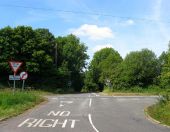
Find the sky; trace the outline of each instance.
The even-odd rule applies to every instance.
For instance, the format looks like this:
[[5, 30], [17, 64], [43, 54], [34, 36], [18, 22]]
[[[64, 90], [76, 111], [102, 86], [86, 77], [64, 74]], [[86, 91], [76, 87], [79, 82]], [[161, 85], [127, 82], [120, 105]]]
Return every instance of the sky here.
[[95, 52], [103, 48], [107, 47], [111, 47], [118, 51], [123, 58], [132, 51], [136, 51], [145, 48], [152, 50], [158, 56], [164, 51], [168, 50], [168, 45], [170, 38], [170, 0], [59, 0], [6, 0], [0, 2], [0, 28], [4, 28], [6, 26], [17, 27], [15, 26], [21, 25], [32, 26], [34, 29], [39, 28], [47, 28], [56, 36], [65, 36], [72, 33], [73, 34], [80, 38], [81, 42], [85, 43], [86, 46], [88, 46], [88, 53], [91, 59]]

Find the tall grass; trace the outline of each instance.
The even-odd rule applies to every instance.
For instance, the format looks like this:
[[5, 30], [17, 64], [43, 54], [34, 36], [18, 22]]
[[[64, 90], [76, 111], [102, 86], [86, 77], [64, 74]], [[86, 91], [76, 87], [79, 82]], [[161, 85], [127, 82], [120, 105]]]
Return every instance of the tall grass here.
[[170, 94], [168, 93], [167, 93], [161, 97], [158, 102], [158, 103], [149, 107], [148, 108], [147, 110], [149, 115], [153, 118], [157, 120], [163, 124], [166, 124], [170, 126]]
[[110, 94], [110, 95], [118, 93], [132, 94], [133, 96], [133, 94], [136, 95], [156, 95], [165, 94], [170, 91], [170, 89], [161, 89], [160, 87], [153, 85], [146, 87], [142, 87], [136, 86], [128, 88], [124, 89], [126, 88], [118, 89], [114, 88], [116, 89], [106, 87], [104, 88], [103, 93]]
[[13, 94], [12, 92], [8, 90], [3, 90], [5, 91], [0, 91], [0, 119], [3, 118], [5, 118], [19, 114], [28, 109], [29, 109], [29, 108], [34, 106], [42, 101], [43, 101], [43, 99], [38, 93], [32, 92], [21, 92], [17, 91]]

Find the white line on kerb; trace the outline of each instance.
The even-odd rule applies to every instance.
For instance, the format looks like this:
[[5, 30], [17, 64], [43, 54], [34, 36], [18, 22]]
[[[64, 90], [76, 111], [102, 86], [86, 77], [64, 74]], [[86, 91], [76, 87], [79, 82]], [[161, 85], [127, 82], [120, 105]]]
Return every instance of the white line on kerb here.
[[90, 99], [89, 103], [89, 107], [91, 107], [92, 101], [91, 97]]
[[89, 121], [90, 123], [93, 128], [96, 132], [99, 132], [94, 125], [91, 118], [91, 114], [88, 115]]

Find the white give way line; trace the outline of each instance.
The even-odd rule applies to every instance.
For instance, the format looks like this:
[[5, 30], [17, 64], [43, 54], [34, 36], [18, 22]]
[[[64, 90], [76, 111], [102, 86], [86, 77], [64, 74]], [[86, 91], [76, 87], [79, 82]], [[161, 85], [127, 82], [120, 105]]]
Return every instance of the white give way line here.
[[88, 115], [89, 121], [91, 125], [95, 131], [95, 132], [99, 132], [95, 126], [94, 125], [91, 118], [91, 114]]

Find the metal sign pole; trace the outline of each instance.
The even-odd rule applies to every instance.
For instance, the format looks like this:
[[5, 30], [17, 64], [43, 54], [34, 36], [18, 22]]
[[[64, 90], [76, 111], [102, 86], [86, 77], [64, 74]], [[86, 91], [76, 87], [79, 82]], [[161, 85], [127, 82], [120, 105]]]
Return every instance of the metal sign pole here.
[[13, 91], [13, 95], [15, 91], [15, 72], [14, 75], [14, 80]]
[[24, 91], [24, 88], [25, 80], [23, 80], [22, 87], [22, 91]]

